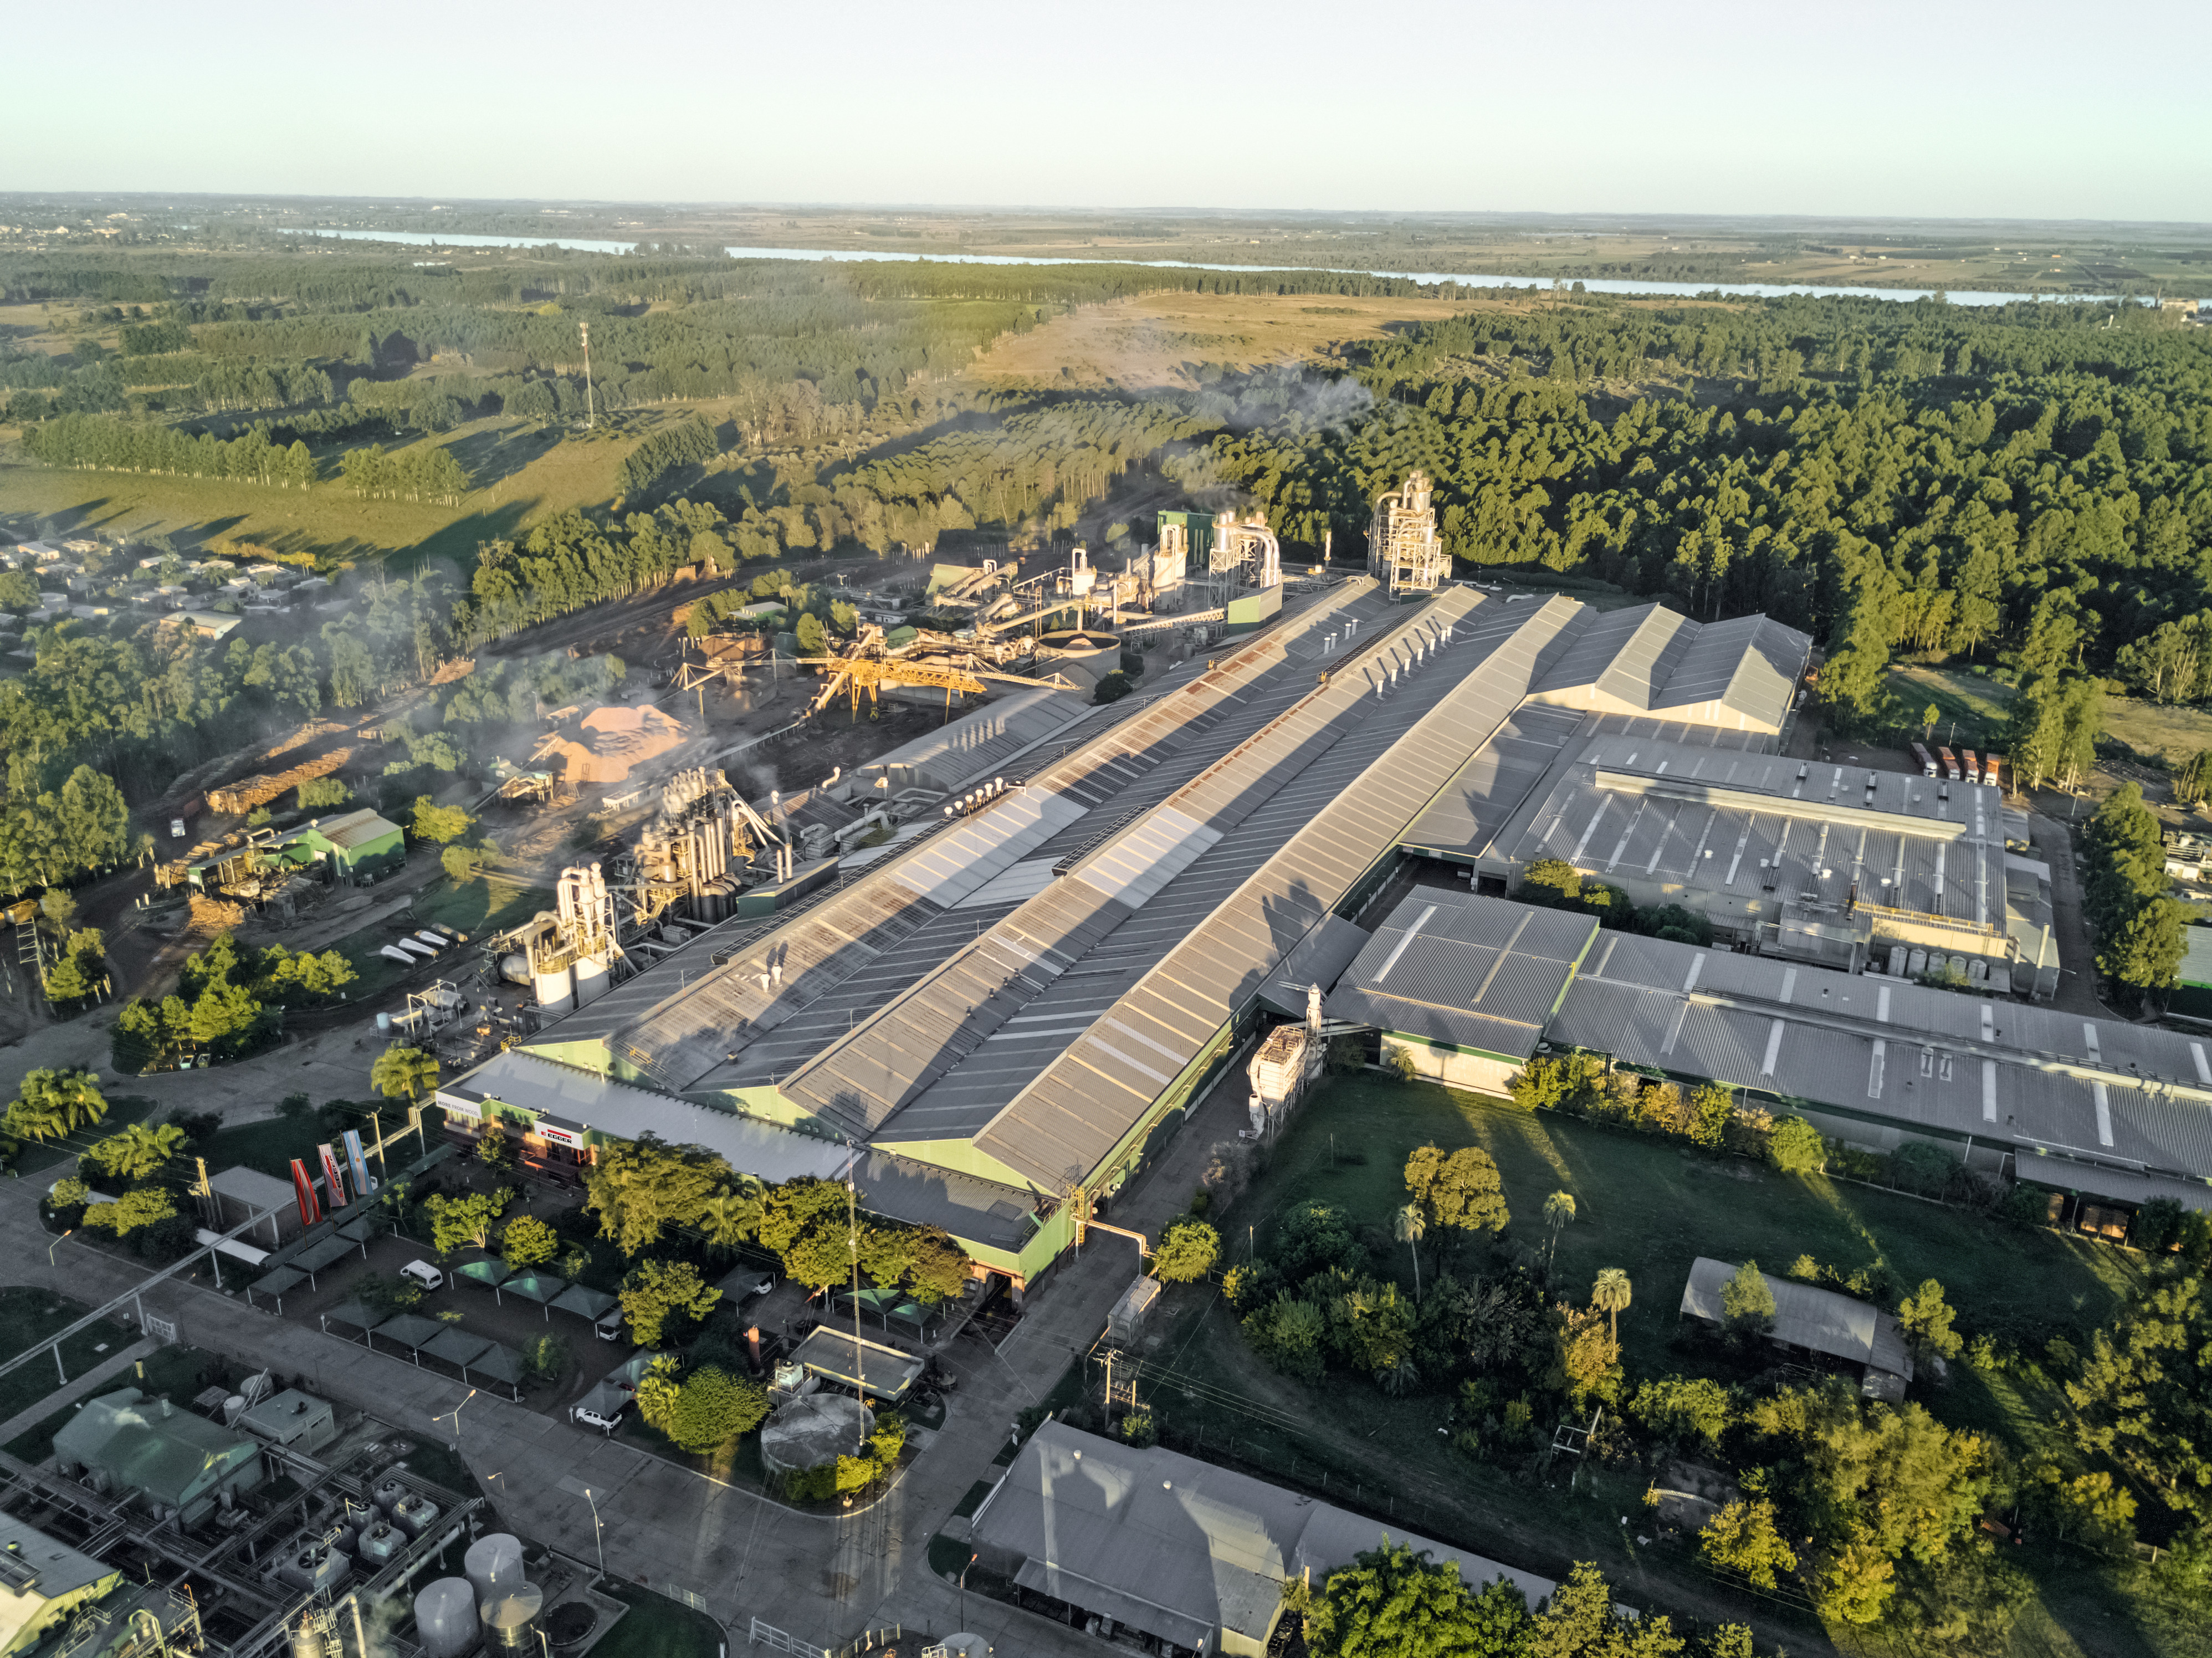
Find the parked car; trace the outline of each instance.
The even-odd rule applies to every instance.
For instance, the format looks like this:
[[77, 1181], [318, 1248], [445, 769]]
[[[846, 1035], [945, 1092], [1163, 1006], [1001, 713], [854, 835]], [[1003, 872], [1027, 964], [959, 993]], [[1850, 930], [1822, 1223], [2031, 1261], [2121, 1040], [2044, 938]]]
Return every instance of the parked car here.
[[732, 1290], [731, 1299], [737, 1307], [742, 1308], [773, 1291], [778, 1281], [773, 1272], [764, 1272], [757, 1277], [741, 1279]]
[[438, 1290], [445, 1283], [445, 1276], [441, 1270], [428, 1262], [418, 1260], [409, 1263], [399, 1269], [399, 1275], [420, 1285], [426, 1292]]
[[578, 1423], [611, 1434], [618, 1426], [624, 1413], [623, 1410], [618, 1409], [611, 1415], [605, 1415], [587, 1406], [579, 1405], [572, 1407], [572, 1418]]
[[604, 1313], [594, 1321], [593, 1329], [599, 1339], [611, 1342], [618, 1342], [624, 1339], [624, 1313], [618, 1305]]

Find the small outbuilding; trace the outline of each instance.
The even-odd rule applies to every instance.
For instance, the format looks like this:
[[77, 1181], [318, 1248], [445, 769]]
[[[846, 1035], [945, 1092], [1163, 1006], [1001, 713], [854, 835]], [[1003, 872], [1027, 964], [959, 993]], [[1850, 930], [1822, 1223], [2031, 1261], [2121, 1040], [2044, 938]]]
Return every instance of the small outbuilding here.
[[122, 1572], [64, 1544], [10, 1515], [0, 1513], [0, 1658], [30, 1650], [79, 1606], [101, 1598], [122, 1582]]
[[[1776, 1345], [1842, 1361], [1859, 1371], [1863, 1395], [1893, 1404], [1900, 1402], [1913, 1376], [1913, 1361], [1897, 1318], [1850, 1296], [1761, 1272], [1775, 1305], [1770, 1338]], [[1693, 1263], [1679, 1312], [1717, 1327], [1724, 1321], [1723, 1291], [1740, 1270], [1737, 1265], [1699, 1256]]]
[[286, 840], [306, 847], [317, 859], [327, 859], [337, 881], [350, 884], [374, 880], [400, 867], [405, 859], [404, 837], [400, 829], [371, 809], [315, 819], [295, 830]]
[[265, 1442], [280, 1448], [293, 1448], [312, 1455], [337, 1439], [338, 1430], [332, 1406], [329, 1402], [289, 1388], [246, 1411], [238, 1424]]
[[127, 1388], [87, 1402], [53, 1437], [57, 1465], [64, 1472], [88, 1473], [96, 1491], [137, 1492], [160, 1515], [174, 1514], [185, 1526], [195, 1524], [229, 1497], [258, 1485], [264, 1468], [258, 1444], [195, 1413], [178, 1410], [166, 1399], [149, 1399], [138, 1389]]

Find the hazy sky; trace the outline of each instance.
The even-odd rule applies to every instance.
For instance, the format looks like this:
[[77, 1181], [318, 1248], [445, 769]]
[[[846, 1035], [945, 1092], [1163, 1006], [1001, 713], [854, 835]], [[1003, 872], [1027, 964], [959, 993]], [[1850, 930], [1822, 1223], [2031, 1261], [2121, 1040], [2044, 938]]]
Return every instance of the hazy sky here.
[[92, 33], [69, 7], [25, 7], [0, 33], [15, 64], [0, 155], [0, 188], [619, 199], [2181, 219], [2212, 219], [2205, 153], [2212, 125], [2200, 18], [2169, 1], [2127, 8], [1859, 0], [1849, 4], [1459, 3], [997, 3], [997, 0], [759, 5], [684, 0], [513, 5], [398, 0], [362, 7], [233, 0], [203, 15], [146, 0], [113, 0]]

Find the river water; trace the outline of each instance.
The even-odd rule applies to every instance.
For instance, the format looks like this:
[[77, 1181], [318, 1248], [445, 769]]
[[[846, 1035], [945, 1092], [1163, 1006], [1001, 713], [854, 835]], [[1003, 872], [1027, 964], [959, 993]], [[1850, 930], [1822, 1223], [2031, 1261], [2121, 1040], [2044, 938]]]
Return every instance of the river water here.
[[[925, 254], [872, 250], [851, 251], [728, 246], [724, 251], [733, 258], [809, 261], [933, 263], [948, 264], [1061, 266], [1110, 264], [1150, 268], [1254, 273], [1279, 270], [1295, 273], [1358, 275], [1434, 284], [1449, 282], [1478, 288], [1550, 288], [1554, 278], [1336, 267], [1276, 267], [1169, 260], [1050, 258], [980, 254]], [[1802, 284], [1688, 282], [1635, 278], [1583, 278], [1583, 287], [1592, 292], [1628, 295], [1694, 296], [1716, 293], [1731, 297], [1864, 297], [1905, 302], [1928, 297], [1934, 288], [1856, 287]], [[436, 247], [557, 247], [564, 250], [618, 255], [633, 252], [637, 242], [593, 239], [343, 229], [286, 229], [283, 234]], [[1969, 306], [1994, 306], [2027, 301], [2070, 300], [2108, 303], [2113, 296], [1946, 289], [1949, 302]]]

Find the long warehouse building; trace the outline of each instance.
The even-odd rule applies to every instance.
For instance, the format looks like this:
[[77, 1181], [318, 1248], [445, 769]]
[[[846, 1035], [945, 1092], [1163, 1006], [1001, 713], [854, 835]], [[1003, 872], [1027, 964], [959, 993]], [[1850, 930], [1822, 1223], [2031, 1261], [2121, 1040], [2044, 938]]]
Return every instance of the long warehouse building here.
[[1750, 761], [1780, 746], [1810, 648], [1806, 636], [1759, 617], [1703, 626], [1650, 606], [1607, 615], [1567, 598], [1501, 600], [1459, 586], [1407, 605], [1362, 578], [1300, 603], [1224, 659], [1170, 671], [1120, 704], [1024, 720], [1019, 731], [986, 708], [968, 777], [959, 736], [933, 745], [927, 781], [954, 794], [997, 774], [1015, 783], [967, 817], [929, 819], [842, 862], [836, 882], [796, 913], [723, 921], [438, 1094], [453, 1120], [501, 1116], [550, 1154], [588, 1161], [595, 1145], [646, 1133], [708, 1146], [763, 1178], [851, 1176], [872, 1211], [950, 1231], [986, 1269], [1030, 1284], [1170, 1134], [1263, 1023], [1304, 1013], [1308, 986], [1333, 984], [1369, 940], [1355, 922], [1413, 853], [1432, 852], [1446, 819], [1461, 862], [1503, 832], [1591, 742], [1674, 743]]

